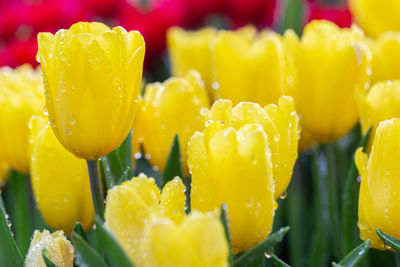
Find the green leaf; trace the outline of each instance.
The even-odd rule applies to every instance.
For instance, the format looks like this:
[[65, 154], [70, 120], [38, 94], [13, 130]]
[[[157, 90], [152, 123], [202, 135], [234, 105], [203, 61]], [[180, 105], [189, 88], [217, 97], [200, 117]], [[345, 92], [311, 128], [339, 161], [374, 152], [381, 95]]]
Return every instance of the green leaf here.
[[10, 176], [10, 182], [9, 186], [11, 187], [13, 199], [13, 221], [15, 232], [15, 239], [18, 245], [22, 255], [26, 255], [28, 251], [30, 243], [30, 239], [32, 235], [33, 231], [33, 216], [32, 212], [33, 206], [31, 206], [32, 200], [30, 197], [31, 194], [29, 184], [29, 178], [28, 176], [12, 170]]
[[178, 135], [176, 134], [173, 141], [171, 146], [169, 155], [163, 175], [163, 183], [164, 185], [174, 178], [174, 177], [178, 176], [182, 178], [182, 162], [180, 150], [179, 139]]
[[[132, 161], [132, 153], [131, 136], [131, 132], [120, 146], [120, 147], [100, 159], [101, 173], [103, 174], [105, 183], [108, 190], [114, 186], [114, 185], [118, 185], [121, 181], [123, 176], [128, 176], [128, 178], [133, 175], [132, 170], [133, 170]], [[130, 168], [128, 173], [125, 173], [128, 167]]]
[[400, 252], [400, 240], [390, 235], [385, 233], [382, 231], [378, 229], [376, 229], [376, 232], [381, 239], [384, 243], [392, 248], [398, 252]]
[[121, 177], [118, 183], [119, 184], [123, 183], [123, 182], [127, 181], [132, 177], [130, 177], [132, 172], [130, 167], [128, 166]]
[[74, 226], [73, 231], [74, 232], [80, 236], [86, 241], [88, 241], [88, 239], [84, 230], [80, 222], [76, 222]]
[[114, 237], [109, 231], [104, 228], [102, 219], [96, 215], [95, 217], [96, 231], [98, 231], [101, 237], [101, 239], [104, 245], [104, 251], [107, 258], [111, 266], [127, 267], [131, 267], [134, 265], [130, 261], [128, 257], [120, 245]]
[[[357, 178], [358, 174], [354, 159], [353, 159], [350, 167], [347, 174], [345, 185], [342, 196], [342, 232], [343, 248], [345, 253], [347, 253], [353, 248], [356, 243], [358, 239], [355, 229], [357, 228], [357, 207], [356, 209], [358, 193], [357, 192]], [[361, 139], [357, 147], [363, 147], [367, 144], [370, 137], [372, 130], [371, 126], [366, 133]]]
[[273, 264], [277, 267], [290, 267], [290, 265], [289, 265], [280, 259], [275, 255], [273, 255], [265, 254], [265, 256], [268, 260], [272, 261]]
[[54, 263], [47, 257], [45, 249], [43, 249], [42, 252], [42, 257], [44, 261], [46, 266], [49, 267], [56, 267], [58, 266]]
[[224, 204], [222, 204], [221, 209], [220, 215], [220, 219], [224, 227], [225, 234], [229, 247], [229, 253], [228, 257], [229, 265], [232, 266], [233, 266], [233, 258], [232, 249], [231, 234], [229, 228], [229, 224], [227, 214], [227, 206]]
[[90, 246], [84, 238], [79, 234], [74, 230], [71, 235], [71, 240], [73, 245], [75, 249], [75, 261], [78, 266], [83, 267], [106, 267], [107, 265], [99, 254], [98, 254], [96, 250]]
[[163, 184], [162, 178], [162, 174], [154, 169], [152, 165], [150, 164], [146, 158], [144, 149], [142, 143], [140, 146], [140, 155], [141, 156], [136, 159], [136, 167], [134, 176], [138, 176], [141, 172], [145, 174], [149, 177], [153, 177], [155, 180], [159, 188], [162, 188]]
[[234, 266], [236, 267], [243, 266], [247, 266], [253, 259], [262, 255], [267, 252], [273, 248], [273, 246], [282, 241], [287, 232], [289, 231], [290, 227], [287, 226], [282, 228], [278, 231], [274, 233], [273, 233], [266, 239], [262, 242], [260, 243], [252, 249], [246, 252], [240, 257], [234, 261]]
[[333, 262], [331, 266], [338, 267], [351, 267], [356, 266], [356, 264], [360, 262], [362, 259], [367, 253], [369, 249], [371, 244], [370, 240], [368, 240], [363, 243], [350, 252], [348, 255], [346, 255], [344, 259], [338, 263], [339, 264]]
[[[24, 261], [22, 256], [14, 240], [9, 226], [9, 222], [6, 220], [7, 216], [4, 209], [3, 210], [4, 205], [1, 205], [0, 212], [0, 266], [5, 266], [16, 267], [23, 266]], [[0, 196], [1, 202], [2, 204], [2, 199]]]
[[291, 28], [292, 29], [299, 35], [301, 34], [302, 25], [303, 13], [302, 0], [285, 0], [284, 11], [282, 18], [281, 25], [281, 33], [282, 33], [287, 29]]

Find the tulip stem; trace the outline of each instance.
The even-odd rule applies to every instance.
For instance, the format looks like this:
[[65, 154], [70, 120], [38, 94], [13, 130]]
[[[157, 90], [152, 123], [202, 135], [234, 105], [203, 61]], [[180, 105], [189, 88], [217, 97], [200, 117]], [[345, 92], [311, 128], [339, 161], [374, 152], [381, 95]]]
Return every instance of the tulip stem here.
[[102, 218], [104, 218], [104, 203], [103, 196], [100, 183], [98, 169], [97, 160], [87, 160], [87, 163], [89, 174], [90, 183], [93, 202], [95, 213], [101, 217]]

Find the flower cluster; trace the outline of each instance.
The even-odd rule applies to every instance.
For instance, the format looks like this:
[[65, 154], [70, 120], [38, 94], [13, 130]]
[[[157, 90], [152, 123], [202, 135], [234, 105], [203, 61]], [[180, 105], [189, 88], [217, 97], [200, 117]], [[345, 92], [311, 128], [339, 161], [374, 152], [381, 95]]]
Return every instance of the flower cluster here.
[[[350, 0], [350, 7], [357, 23], [345, 29], [328, 20], [314, 20], [306, 24], [300, 35], [290, 28], [281, 33], [248, 25], [230, 31], [207, 27], [194, 31], [162, 23], [164, 19], [174, 25], [193, 22], [194, 17], [180, 16], [182, 6], [194, 12], [224, 11], [235, 19], [235, 27], [253, 19], [259, 24], [265, 22], [265, 12], [276, 2], [231, 0], [205, 1], [210, 6], [203, 6], [201, 1], [152, 1], [144, 3], [103, 0], [99, 6], [88, 0], [79, 3], [91, 7], [106, 18], [121, 12], [121, 25], [129, 25], [131, 16], [144, 23], [137, 26], [144, 33], [118, 26], [112, 28], [100, 22], [79, 22], [53, 33], [41, 32], [37, 35], [39, 68], [27, 64], [14, 68], [0, 68], [0, 185], [5, 193], [0, 190], [0, 266], [145, 266], [264, 266], [266, 259], [287, 266], [274, 253], [273, 246], [282, 240], [289, 228], [274, 229], [287, 223], [294, 229], [287, 247], [299, 249], [289, 256], [293, 265], [325, 266], [331, 260], [340, 261], [339, 266], [352, 266], [364, 257], [369, 247], [381, 250], [400, 250], [399, 211], [400, 180], [400, 74], [396, 61], [400, 52], [400, 34], [386, 30], [397, 30], [396, 20], [389, 16], [380, 23], [371, 24], [378, 8], [372, 0]], [[162, 82], [148, 82], [142, 77], [146, 51], [161, 51], [164, 44], [152, 39], [151, 30], [165, 33], [172, 76]], [[153, 11], [161, 20], [147, 29]], [[348, 254], [358, 241], [356, 221], [360, 237], [365, 242]], [[312, 241], [301, 240], [311, 227], [313, 236]], [[176, 21], [163, 17], [161, 10], [169, 10]], [[12, 30], [0, 28], [0, 34], [7, 34]], [[392, 2], [393, 15], [400, 7]], [[358, 212], [354, 209], [358, 197]]]

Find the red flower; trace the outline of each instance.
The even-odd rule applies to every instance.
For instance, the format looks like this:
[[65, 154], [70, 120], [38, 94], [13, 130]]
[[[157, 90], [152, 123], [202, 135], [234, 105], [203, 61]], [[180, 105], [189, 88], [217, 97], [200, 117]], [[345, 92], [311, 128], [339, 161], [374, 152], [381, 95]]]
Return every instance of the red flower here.
[[229, 0], [227, 4], [226, 10], [227, 14], [231, 17], [234, 23], [235, 27], [239, 27], [251, 23], [258, 25], [262, 27], [269, 27], [273, 24], [274, 20], [275, 13], [277, 5], [277, 0]]
[[158, 55], [164, 51], [166, 44], [166, 33], [169, 27], [177, 25], [181, 26], [184, 24], [187, 8], [186, 1], [182, 0], [149, 0], [146, 5], [141, 4], [141, 0], [125, 0], [119, 16], [120, 25], [129, 30], [138, 30], [144, 37], [146, 41], [146, 54], [147, 58]]
[[36, 36], [33, 37], [25, 41], [13, 40], [7, 44], [7, 45], [0, 49], [0, 66], [6, 65], [11, 67], [15, 67], [20, 65], [24, 63], [29, 63], [33, 65], [37, 65], [38, 63], [36, 61], [37, 45]]
[[352, 23], [352, 17], [350, 12], [346, 4], [342, 5], [324, 5], [313, 3], [308, 3], [308, 13], [307, 22], [317, 19], [318, 20], [323, 19], [331, 21], [341, 27], [350, 27]]

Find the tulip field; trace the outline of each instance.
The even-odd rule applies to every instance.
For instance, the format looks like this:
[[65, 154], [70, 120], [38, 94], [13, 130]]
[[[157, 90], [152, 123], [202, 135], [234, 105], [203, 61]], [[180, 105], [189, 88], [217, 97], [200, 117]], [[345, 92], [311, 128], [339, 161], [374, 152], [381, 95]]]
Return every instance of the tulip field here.
[[80, 0], [42, 0], [38, 1], [0, 0], [0, 267], [107, 267], [239, 267], [400, 266], [400, 1], [380, 0]]

